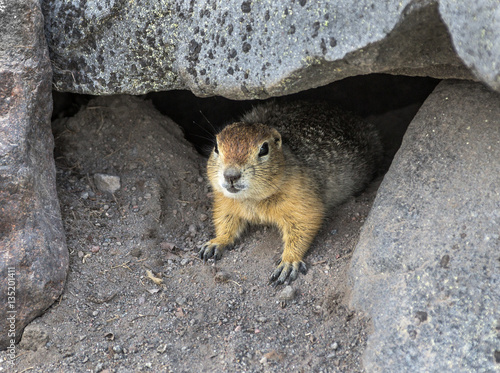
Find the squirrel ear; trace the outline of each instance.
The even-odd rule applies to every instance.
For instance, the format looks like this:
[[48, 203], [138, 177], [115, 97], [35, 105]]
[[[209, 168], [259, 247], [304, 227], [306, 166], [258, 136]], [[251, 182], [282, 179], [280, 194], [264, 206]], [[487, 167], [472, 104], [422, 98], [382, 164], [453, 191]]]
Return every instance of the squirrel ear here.
[[281, 138], [281, 136], [277, 130], [273, 129], [273, 136], [275, 145], [279, 148], [280, 148], [282, 143]]

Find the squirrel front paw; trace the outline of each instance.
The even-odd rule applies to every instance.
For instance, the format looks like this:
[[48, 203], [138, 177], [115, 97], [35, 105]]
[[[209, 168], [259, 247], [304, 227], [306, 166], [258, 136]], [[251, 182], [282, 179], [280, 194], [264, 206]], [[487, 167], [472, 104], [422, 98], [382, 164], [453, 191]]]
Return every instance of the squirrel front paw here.
[[304, 262], [300, 261], [288, 262], [281, 260], [277, 267], [273, 272], [270, 278], [269, 282], [274, 286], [280, 285], [286, 283], [288, 284], [293, 281], [298, 277], [299, 273], [306, 274], [307, 272], [307, 268]]
[[212, 242], [213, 240], [206, 242], [202, 247], [198, 253], [200, 257], [204, 262], [212, 257], [215, 261], [220, 260], [224, 251], [225, 247], [220, 244], [214, 243]]

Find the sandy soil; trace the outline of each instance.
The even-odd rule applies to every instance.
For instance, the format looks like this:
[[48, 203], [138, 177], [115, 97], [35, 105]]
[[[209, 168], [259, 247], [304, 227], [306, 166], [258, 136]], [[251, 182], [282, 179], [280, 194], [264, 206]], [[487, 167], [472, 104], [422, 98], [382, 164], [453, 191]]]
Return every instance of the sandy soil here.
[[[278, 232], [272, 227], [253, 227], [233, 250], [227, 252], [221, 261], [204, 265], [197, 255], [200, 246], [213, 235], [210, 213], [210, 190], [204, 171], [206, 162], [184, 138], [181, 130], [171, 120], [159, 113], [149, 101], [128, 95], [94, 98], [73, 117], [57, 119], [54, 124], [58, 189], [70, 258], [70, 270], [64, 294], [45, 314], [28, 326], [19, 348], [15, 372], [92, 372], [169, 371], [176, 372], [269, 371], [362, 372], [361, 358], [370, 328], [370, 319], [348, 308], [347, 268], [362, 225], [371, 207], [379, 181], [375, 181], [367, 190], [331, 212], [306, 259], [309, 270], [288, 288], [268, 286], [268, 278], [281, 252], [281, 240]], [[112, 194], [98, 191], [92, 176], [97, 173], [120, 176], [121, 188]]]

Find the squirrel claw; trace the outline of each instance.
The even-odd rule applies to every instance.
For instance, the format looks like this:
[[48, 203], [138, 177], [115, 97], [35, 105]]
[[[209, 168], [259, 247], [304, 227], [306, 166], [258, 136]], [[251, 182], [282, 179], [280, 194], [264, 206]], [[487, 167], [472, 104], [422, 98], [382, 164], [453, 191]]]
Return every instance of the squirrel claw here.
[[274, 287], [284, 284], [288, 284], [297, 279], [299, 272], [303, 274], [307, 273], [307, 267], [303, 261], [291, 263], [281, 261], [277, 267], [271, 275], [269, 282]]
[[202, 247], [199, 252], [200, 259], [203, 259], [204, 263], [209, 259], [212, 258], [216, 261], [221, 259], [223, 251], [219, 245], [210, 243], [211, 242], [206, 242]]
[[298, 269], [300, 272], [301, 273], [305, 275], [306, 273], [307, 275], [307, 268], [306, 264], [302, 261], [300, 261], [299, 264]]

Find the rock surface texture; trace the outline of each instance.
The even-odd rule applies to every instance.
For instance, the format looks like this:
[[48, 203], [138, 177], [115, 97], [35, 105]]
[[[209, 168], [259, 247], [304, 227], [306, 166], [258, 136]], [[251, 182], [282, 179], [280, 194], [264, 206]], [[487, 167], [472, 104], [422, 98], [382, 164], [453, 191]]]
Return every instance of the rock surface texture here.
[[23, 329], [32, 319], [41, 314], [62, 293], [68, 266], [68, 256], [55, 186], [55, 170], [53, 156], [53, 141], [50, 122], [52, 108], [51, 83], [52, 75], [47, 46], [43, 33], [43, 19], [38, 1], [21, 0], [4, 4], [0, 9], [0, 321], [0, 349], [12, 346], [12, 339], [19, 340]]
[[354, 253], [351, 271], [353, 286], [352, 305], [367, 311], [373, 319], [374, 333], [370, 336], [364, 358], [364, 368], [370, 372], [457, 372], [462, 371], [491, 372], [499, 370], [500, 288], [500, 95], [479, 84], [449, 81], [440, 83], [411, 123], [398, 153], [378, 192], [374, 205], [362, 231], [359, 243]]
[[288, 94], [330, 83], [351, 76], [380, 72], [416, 76], [430, 76], [440, 78], [474, 78], [485, 82], [496, 90], [500, 90], [498, 76], [500, 72], [500, 27], [498, 19], [499, 2], [491, 0], [483, 0], [463, 3], [455, 0], [423, 1], [397, 0], [371, 1], [321, 1], [299, 0], [287, 2], [240, 0], [194, 2], [145, 0], [130, 3], [122, 0], [84, 1], [42, 0], [47, 36], [54, 68], [54, 82], [56, 90], [95, 94], [129, 93], [134, 94], [175, 89], [188, 89], [200, 96], [218, 95], [236, 99], [259, 98]]

